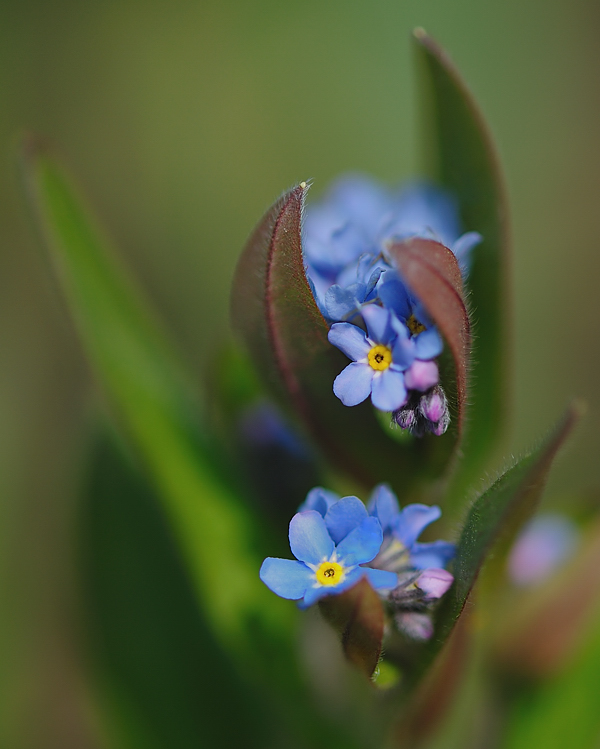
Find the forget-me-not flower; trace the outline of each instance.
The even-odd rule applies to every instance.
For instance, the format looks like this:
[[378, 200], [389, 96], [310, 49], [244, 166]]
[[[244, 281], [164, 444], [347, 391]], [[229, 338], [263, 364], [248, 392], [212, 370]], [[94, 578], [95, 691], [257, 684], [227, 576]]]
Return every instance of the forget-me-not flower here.
[[427, 526], [441, 517], [440, 507], [421, 504], [411, 504], [401, 509], [396, 496], [386, 484], [379, 484], [373, 491], [368, 506], [370, 514], [378, 519], [381, 525], [384, 538], [380, 552], [372, 564], [376, 566], [398, 572], [409, 569], [423, 570], [432, 569], [443, 569], [454, 556], [455, 552], [454, 544], [441, 540], [427, 543], [418, 542], [418, 537]]
[[299, 601], [300, 608], [306, 608], [325, 596], [344, 592], [365, 576], [374, 589], [388, 591], [396, 587], [398, 578], [393, 571], [374, 569], [361, 566], [371, 561], [377, 554], [381, 546], [383, 536], [380, 523], [375, 517], [369, 516], [363, 503], [355, 497], [346, 497], [331, 505], [324, 518], [316, 509], [298, 513], [292, 518], [289, 528], [290, 548], [296, 560], [272, 558], [265, 559], [260, 570], [260, 578], [271, 590], [281, 597]]
[[[307, 209], [303, 229], [303, 249], [308, 280], [319, 309], [331, 326], [329, 340], [354, 361], [334, 381], [334, 392], [346, 406], [355, 406], [371, 395], [372, 404], [380, 410], [397, 412], [407, 404], [413, 393], [426, 393], [439, 386], [439, 373], [436, 359], [443, 350], [442, 340], [421, 302], [408, 289], [388, 254], [390, 243], [416, 236], [439, 241], [454, 252], [463, 275], [468, 275], [471, 251], [482, 239], [475, 231], [461, 234], [457, 203], [446, 191], [431, 185], [415, 184], [399, 190], [389, 189], [365, 176], [351, 176], [338, 180], [321, 203]], [[446, 431], [451, 417], [444, 397], [444, 413], [436, 420], [420, 414], [418, 399], [394, 419], [397, 424], [418, 436], [431, 433], [439, 436]], [[372, 309], [384, 309], [389, 315], [376, 331], [372, 331], [376, 314]]]
[[407, 400], [404, 372], [411, 366], [415, 357], [412, 343], [407, 329], [392, 313], [376, 305], [370, 305], [362, 311], [367, 327], [367, 333], [357, 326], [347, 323], [335, 323], [329, 331], [329, 341], [343, 351], [353, 362], [346, 367], [335, 380], [333, 388], [335, 395], [347, 406], [353, 406], [364, 401], [370, 394], [374, 407], [384, 411], [393, 411], [401, 407]]

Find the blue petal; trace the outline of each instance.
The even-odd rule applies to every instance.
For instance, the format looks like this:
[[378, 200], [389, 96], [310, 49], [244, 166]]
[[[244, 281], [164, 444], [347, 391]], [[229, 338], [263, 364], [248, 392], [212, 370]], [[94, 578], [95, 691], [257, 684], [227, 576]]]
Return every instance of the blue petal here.
[[367, 292], [365, 284], [361, 283], [355, 283], [345, 289], [337, 284], [333, 285], [327, 290], [325, 298], [325, 305], [327, 316], [330, 320], [339, 321], [347, 320], [357, 314], [360, 307], [365, 300]]
[[394, 342], [392, 350], [392, 358], [394, 367], [402, 371], [408, 369], [414, 361], [416, 353], [416, 348], [414, 340], [408, 334], [408, 330], [404, 324], [398, 321], [394, 321], [394, 328], [398, 334]]
[[315, 487], [309, 491], [304, 502], [298, 507], [298, 512], [303, 512], [309, 510], [314, 510], [319, 512], [324, 518], [329, 507], [340, 499], [339, 495], [332, 491], [319, 487]]
[[393, 521], [400, 511], [399, 504], [397, 498], [388, 485], [384, 484], [380, 484], [375, 487], [371, 496], [368, 508], [371, 515], [377, 517], [380, 522], [384, 534], [391, 529]]
[[326, 291], [330, 283], [324, 279], [315, 271], [313, 269], [307, 268], [307, 279], [312, 293], [316, 303], [323, 316], [327, 318], [327, 313], [324, 302], [322, 298]]
[[370, 561], [376, 556], [380, 549], [383, 537], [380, 522], [374, 517], [367, 517], [363, 522], [343, 539], [336, 549], [336, 553], [340, 564], [344, 566], [350, 566], [365, 563]]
[[404, 381], [404, 377], [403, 373], [390, 367], [388, 369], [373, 377], [372, 384], [372, 401], [374, 406], [380, 410], [385, 411], [393, 411], [399, 409], [407, 401], [407, 393]]
[[347, 356], [354, 361], [358, 361], [366, 358], [371, 347], [363, 330], [356, 326], [345, 322], [340, 323], [335, 323], [330, 329], [328, 335], [329, 342], [336, 346]]
[[470, 268], [472, 249], [482, 241], [482, 236], [477, 232], [472, 231], [464, 234], [456, 240], [452, 246], [452, 250], [456, 257], [463, 277], [467, 276]]
[[422, 504], [412, 504], [405, 507], [401, 512], [397, 518], [394, 525], [394, 534], [406, 547], [410, 549], [424, 528], [436, 520], [441, 516], [441, 509], [437, 506], [430, 506]]
[[333, 390], [335, 394], [342, 402], [346, 406], [354, 406], [365, 400], [371, 392], [371, 387], [374, 371], [367, 363], [354, 362], [349, 365], [338, 375], [333, 384]]
[[355, 496], [349, 496], [341, 499], [330, 507], [325, 517], [325, 522], [330, 535], [336, 545], [340, 543], [350, 532], [359, 526], [368, 515], [367, 510], [363, 502]]
[[443, 343], [440, 335], [435, 328], [429, 328], [418, 335], [415, 340], [416, 358], [423, 360], [430, 360], [440, 355], [443, 349]]
[[393, 334], [390, 323], [390, 312], [380, 306], [371, 304], [362, 308], [361, 313], [367, 326], [368, 335], [371, 340], [380, 344], [387, 344]]
[[317, 565], [330, 557], [334, 549], [334, 544], [327, 530], [323, 517], [317, 511], [306, 511], [295, 515], [290, 522], [289, 531], [290, 548], [296, 558], [309, 564]]
[[451, 543], [440, 540], [430, 543], [415, 543], [410, 551], [410, 556], [411, 564], [417, 569], [442, 568], [454, 557], [456, 550], [455, 545]]
[[411, 314], [411, 306], [407, 290], [397, 273], [393, 271], [386, 271], [379, 288], [379, 297], [384, 307], [393, 310], [396, 315], [402, 319], [408, 319]]
[[315, 574], [302, 562], [292, 560], [275, 558], [266, 558], [263, 563], [260, 570], [260, 579], [275, 593], [281, 597], [294, 600], [302, 598], [309, 587], [315, 579]]
[[392, 589], [398, 586], [398, 576], [396, 573], [384, 570], [365, 568], [361, 568], [366, 574], [367, 579], [374, 589]]
[[388, 189], [371, 178], [365, 175], [348, 175], [338, 180], [332, 188], [329, 197], [330, 204], [341, 211], [364, 230], [373, 235], [382, 217], [391, 209], [391, 197]]
[[414, 235], [433, 238], [450, 247], [459, 232], [457, 203], [454, 198], [436, 186], [423, 183], [415, 183], [402, 189], [398, 194], [395, 201], [396, 210], [386, 230], [387, 236], [398, 236], [403, 237]]

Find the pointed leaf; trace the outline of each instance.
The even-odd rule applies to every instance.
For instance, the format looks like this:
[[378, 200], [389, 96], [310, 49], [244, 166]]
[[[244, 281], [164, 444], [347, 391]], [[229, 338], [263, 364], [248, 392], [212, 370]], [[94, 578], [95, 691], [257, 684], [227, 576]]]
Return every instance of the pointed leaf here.
[[[531, 516], [541, 496], [549, 470], [556, 454], [576, 423], [580, 410], [573, 405], [552, 434], [542, 445], [503, 474], [472, 505], [458, 543], [454, 566], [455, 583], [444, 597], [436, 615], [434, 635], [424, 647], [416, 667], [409, 676], [405, 685], [405, 696], [410, 695], [415, 686], [420, 685], [405, 709], [406, 720], [410, 722], [413, 731], [418, 729], [412, 718], [413, 700], [423, 714], [431, 713], [442, 717], [436, 702], [440, 694], [452, 689], [452, 679], [460, 678], [462, 669], [452, 667], [450, 676], [447, 668], [437, 666], [421, 684], [421, 680], [440, 653], [445, 662], [456, 665], [461, 659], [453, 657], [452, 649], [465, 647], [463, 637], [451, 636], [457, 624], [461, 623], [469, 608], [467, 604], [484, 562], [493, 553], [496, 561], [501, 558], [519, 529]], [[421, 734], [434, 729], [423, 724]]]
[[462, 278], [456, 258], [452, 252], [440, 243], [426, 239], [414, 238], [402, 242], [390, 244], [388, 252], [398, 268], [407, 284], [424, 305], [427, 311], [443, 336], [451, 351], [454, 367], [453, 377], [442, 376], [441, 381], [448, 392], [451, 380], [455, 381], [456, 393], [449, 392], [450, 403], [456, 402], [458, 411], [458, 429], [462, 431], [467, 394], [467, 376], [471, 344], [469, 319], [463, 298]]
[[443, 50], [423, 30], [416, 30], [415, 35], [419, 59], [425, 75], [427, 102], [425, 132], [431, 136], [427, 143], [427, 155], [434, 160], [433, 169], [436, 176], [458, 199], [465, 229], [480, 232], [484, 241], [473, 250], [473, 260], [467, 283], [470, 302], [475, 315], [476, 334], [471, 371], [472, 379], [469, 400], [468, 428], [463, 445], [465, 462], [456, 478], [454, 496], [459, 500], [465, 496], [465, 487], [480, 475], [493, 448], [497, 445], [507, 413], [507, 322], [510, 318], [507, 277], [509, 242], [505, 192], [497, 155], [487, 126], [473, 98], [457, 70]]
[[[156, 492], [108, 435], [103, 433], [94, 442], [81, 499], [78, 550], [86, 615], [86, 644], [90, 650], [101, 697], [106, 697], [106, 717], [125, 733], [118, 745], [135, 747], [148, 745], [135, 739], [127, 729], [133, 721], [140, 732], [152, 738], [152, 747], [237, 746], [264, 747], [275, 724], [256, 685], [251, 691], [207, 624], [205, 612], [198, 605], [193, 587], [163, 515]], [[236, 721], [222, 721], [222, 705], [230, 702], [236, 705]]]
[[392, 438], [392, 430], [381, 426], [380, 421], [369, 401], [351, 408], [345, 406], [333, 395], [333, 381], [348, 363], [348, 359], [327, 340], [328, 327], [315, 302], [305, 274], [301, 240], [301, 218], [307, 186], [303, 183], [284, 195], [267, 213], [250, 238], [238, 263], [232, 291], [232, 318], [234, 326], [247, 348], [257, 369], [285, 407], [293, 409], [329, 461], [368, 487], [380, 481], [388, 481], [406, 498], [419, 479], [441, 476], [456, 446], [456, 430], [450, 430], [442, 437], [430, 437], [400, 442]]
[[242, 498], [236, 495], [223, 471], [218, 471], [203, 438], [196, 405], [178, 359], [144, 299], [87, 212], [68, 174], [54, 154], [30, 140], [24, 154], [29, 197], [49, 255], [77, 326], [89, 363], [132, 447], [152, 481], [185, 562], [212, 636], [242, 671], [245, 678], [277, 687], [270, 695], [276, 709], [284, 711], [289, 729], [312, 746], [355, 745], [352, 736], [333, 728], [327, 718], [316, 716], [297, 661], [294, 628], [295, 608], [272, 594], [260, 581], [258, 574], [262, 557], [258, 551], [261, 530]]
[[319, 605], [324, 616], [340, 634], [345, 656], [370, 678], [373, 676], [381, 655], [384, 626], [384, 614], [381, 600], [366, 579], [362, 579], [354, 587], [342, 594], [323, 599]]

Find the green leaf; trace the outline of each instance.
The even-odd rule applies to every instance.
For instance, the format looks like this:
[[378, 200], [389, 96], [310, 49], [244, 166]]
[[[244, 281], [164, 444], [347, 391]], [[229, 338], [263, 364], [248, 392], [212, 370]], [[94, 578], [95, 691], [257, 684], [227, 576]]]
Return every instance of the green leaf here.
[[[469, 609], [467, 604], [484, 563], [492, 554], [495, 561], [501, 560], [521, 526], [531, 517], [540, 498], [555, 455], [575, 425], [580, 412], [576, 405], [569, 409], [561, 422], [543, 444], [504, 473], [473, 503], [461, 532], [453, 567], [455, 582], [443, 599], [435, 617], [435, 632], [430, 641], [424, 646], [416, 665], [407, 678], [404, 691], [405, 696], [409, 695], [419, 686], [405, 709], [406, 721], [415, 735], [413, 743], [417, 744], [417, 737], [435, 728], [432, 717], [427, 721], [419, 720], [418, 716], [436, 715], [439, 720], [444, 712], [439, 709], [440, 698], [453, 690], [453, 682], [461, 676], [465, 639], [468, 629], [465, 616]], [[421, 683], [422, 679], [439, 655], [435, 670]]]
[[465, 230], [478, 231], [483, 237], [483, 242], [473, 250], [473, 262], [467, 283], [475, 333], [469, 394], [468, 427], [463, 445], [464, 461], [454, 483], [453, 501], [460, 501], [465, 494], [465, 488], [480, 476], [501, 435], [507, 412], [507, 375], [508, 371], [507, 322], [510, 318], [507, 276], [509, 241], [507, 220], [508, 210], [498, 159], [489, 130], [473, 98], [455, 67], [441, 48], [422, 30], [416, 30], [415, 37], [419, 61], [424, 72], [426, 114], [425, 131], [427, 152], [435, 175], [458, 199]]
[[[301, 218], [307, 186], [303, 183], [281, 197], [265, 215], [250, 238], [239, 260], [232, 291], [232, 318], [234, 327], [244, 342], [257, 369], [283, 405], [293, 409], [323, 453], [332, 464], [369, 488], [379, 481], [388, 481], [405, 498], [426, 478], [439, 477], [447, 467], [456, 443], [456, 435], [451, 432], [441, 438], [411, 439], [401, 443], [391, 437], [391, 429], [384, 429], [369, 401], [352, 408], [345, 407], [334, 395], [332, 389], [334, 378], [348, 365], [348, 359], [327, 340], [329, 327], [317, 307], [305, 274], [301, 240]], [[436, 268], [438, 279], [450, 271], [447, 264]], [[465, 324], [464, 304], [460, 322], [448, 322], [447, 327]], [[424, 265], [419, 265], [414, 280], [424, 271]]]
[[304, 739], [312, 746], [356, 745], [352, 737], [332, 728], [330, 720], [316, 716], [296, 659], [295, 625], [297, 613], [293, 605], [274, 596], [259, 580], [261, 528], [209, 455], [196, 404], [178, 359], [142, 295], [91, 218], [65, 169], [49, 150], [30, 140], [23, 151], [29, 198], [45, 244], [93, 371], [122, 429], [139, 458], [156, 491], [187, 568], [211, 634], [248, 678], [272, 686], [271, 709], [281, 711], [301, 745]]
[[25, 155], [30, 198], [55, 270], [76, 323], [85, 352], [122, 428], [135, 446], [155, 482], [214, 625], [227, 647], [240, 646], [249, 635], [244, 630], [247, 617], [257, 616], [275, 626], [279, 616], [268, 592], [256, 577], [260, 561], [247, 535], [254, 523], [242, 505], [211, 468], [203, 447], [197, 407], [178, 359], [161, 328], [141, 294], [89, 216], [68, 175], [53, 155], [29, 142]]
[[[107, 720], [115, 725], [120, 744], [129, 748], [192, 749], [199, 746], [224, 747], [262, 747], [269, 743], [269, 735], [282, 730], [281, 715], [271, 716], [265, 709], [265, 696], [245, 681], [211, 631], [196, 598], [194, 588], [165, 522], [156, 493], [114, 441], [102, 432], [92, 447], [90, 467], [82, 494], [78, 540], [82, 590], [87, 620], [86, 632]], [[236, 721], [223, 720], [223, 705], [235, 705]]]

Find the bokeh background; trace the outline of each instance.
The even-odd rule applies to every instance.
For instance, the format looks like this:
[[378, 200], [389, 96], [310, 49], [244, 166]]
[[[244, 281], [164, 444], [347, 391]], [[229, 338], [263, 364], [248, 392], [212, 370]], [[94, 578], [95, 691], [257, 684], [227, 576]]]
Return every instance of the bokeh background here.
[[360, 169], [392, 182], [419, 173], [419, 136], [415, 103], [415, 73], [408, 35], [414, 26], [424, 26], [451, 54], [475, 94], [495, 134], [507, 178], [514, 231], [513, 294], [506, 299], [506, 316], [514, 321], [512, 433], [505, 452], [518, 454], [549, 426], [572, 396], [583, 396], [589, 404], [588, 417], [552, 474], [547, 503], [593, 497], [599, 485], [600, 245], [600, 6], [593, 0], [536, 0], [481, 3], [474, 0], [311, 0], [296, 4], [277, 0], [0, 0], [0, 553], [1, 569], [0, 660], [0, 745], [11, 749], [102, 746], [102, 731], [86, 664], [78, 605], [75, 532], [84, 447], [89, 429], [92, 385], [71, 324], [38, 247], [23, 200], [16, 156], [20, 134], [26, 129], [45, 134], [60, 145], [107, 229], [169, 324], [175, 342], [198, 377], [228, 331], [228, 292], [236, 257], [255, 221], [285, 187], [312, 177], [313, 200], [338, 173]]

